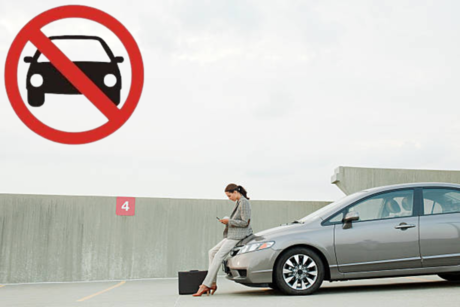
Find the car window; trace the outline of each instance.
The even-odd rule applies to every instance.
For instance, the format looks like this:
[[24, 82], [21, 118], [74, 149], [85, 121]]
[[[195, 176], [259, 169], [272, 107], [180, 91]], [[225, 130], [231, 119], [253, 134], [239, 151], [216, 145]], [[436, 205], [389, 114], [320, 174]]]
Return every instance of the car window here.
[[442, 213], [442, 209], [441, 205], [437, 202], [429, 199], [424, 199], [424, 209], [425, 215], [437, 214]]
[[300, 222], [304, 223], [319, 217], [326, 216], [330, 214], [332, 214], [338, 210], [336, 209], [340, 207], [345, 203], [349, 203], [351, 199], [352, 199], [356, 198], [365, 193], [364, 191], [360, 191], [355, 193], [345, 196], [340, 199], [313, 212], [299, 220]]
[[424, 214], [429, 215], [451, 213], [460, 213], [460, 191], [456, 190], [448, 189], [423, 189], [424, 205]]
[[[111, 62], [110, 58], [107, 54], [102, 45], [98, 40], [88, 39], [55, 39], [51, 41], [72, 61], [75, 62]], [[40, 54], [36, 62], [49, 62], [45, 55]]]
[[343, 212], [340, 212], [340, 213], [334, 216], [333, 218], [329, 219], [330, 224], [331, 223], [335, 223], [342, 222], [344, 216]]
[[370, 198], [368, 198], [348, 208], [348, 212], [357, 212], [359, 215], [359, 221], [366, 221], [401, 217], [408, 216], [412, 216], [413, 212], [413, 190], [403, 190], [380, 194]]

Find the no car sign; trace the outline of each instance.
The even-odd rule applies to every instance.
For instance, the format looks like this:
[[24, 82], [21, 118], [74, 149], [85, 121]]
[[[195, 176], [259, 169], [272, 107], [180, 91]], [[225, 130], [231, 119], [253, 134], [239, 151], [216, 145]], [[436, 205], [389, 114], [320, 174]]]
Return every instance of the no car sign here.
[[[138, 45], [127, 29], [117, 20], [108, 14], [97, 9], [85, 6], [69, 5], [51, 9], [37, 16], [24, 26], [14, 40], [8, 53], [5, 68], [5, 85], [10, 102], [18, 117], [33, 131], [43, 137], [52, 141], [67, 144], [83, 144], [97, 141], [106, 137], [120, 128], [130, 117], [138, 104], [142, 91], [144, 79], [144, 71], [142, 58]], [[30, 112], [20, 94], [17, 78], [18, 72], [18, 66], [23, 49], [28, 41], [34, 44], [41, 53], [46, 56], [55, 68], [106, 117], [108, 122], [101, 126], [88, 131], [78, 132], [65, 132], [50, 127], [41, 122]], [[126, 101], [120, 109], [103, 91], [42, 32], [41, 28], [52, 22], [67, 18], [81, 18], [100, 23], [113, 32], [120, 40], [127, 51], [131, 65], [131, 86]]]

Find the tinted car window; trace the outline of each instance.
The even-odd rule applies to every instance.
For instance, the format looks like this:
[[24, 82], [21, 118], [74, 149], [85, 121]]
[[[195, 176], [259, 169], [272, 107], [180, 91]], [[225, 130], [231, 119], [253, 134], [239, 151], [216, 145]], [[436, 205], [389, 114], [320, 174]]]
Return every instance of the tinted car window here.
[[359, 221], [365, 221], [401, 217], [408, 216], [412, 216], [413, 210], [413, 190], [403, 190], [380, 194], [370, 198], [368, 198], [348, 208], [348, 212], [358, 212], [359, 216]]
[[423, 189], [424, 205], [424, 214], [427, 215], [439, 214], [452, 213], [460, 213], [460, 191], [456, 190], [448, 189]]

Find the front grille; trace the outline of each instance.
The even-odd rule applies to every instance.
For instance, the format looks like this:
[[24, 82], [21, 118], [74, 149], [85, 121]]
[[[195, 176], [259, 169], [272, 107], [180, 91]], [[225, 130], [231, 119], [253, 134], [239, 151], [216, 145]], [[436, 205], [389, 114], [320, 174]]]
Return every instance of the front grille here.
[[222, 264], [222, 269], [226, 274], [230, 274], [230, 270], [227, 265], [227, 260], [224, 260]]
[[240, 276], [242, 277], [246, 277], [247, 275], [247, 270], [237, 270]]

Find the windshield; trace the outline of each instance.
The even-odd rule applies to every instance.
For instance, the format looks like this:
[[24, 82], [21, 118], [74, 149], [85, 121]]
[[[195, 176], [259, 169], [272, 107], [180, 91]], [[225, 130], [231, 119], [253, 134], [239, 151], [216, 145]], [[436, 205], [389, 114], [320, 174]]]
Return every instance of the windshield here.
[[[75, 62], [112, 62], [104, 49], [102, 45], [98, 40], [90, 39], [55, 39], [51, 41], [72, 61]], [[45, 55], [41, 54], [40, 55], [37, 60], [37, 62], [49, 62]]]
[[322, 218], [321, 217], [333, 214], [334, 212], [344, 204], [347, 203], [353, 199], [357, 198], [361, 195], [367, 193], [364, 191], [360, 191], [343, 197], [336, 201], [306, 216], [299, 220], [299, 222], [304, 223], [318, 217]]

